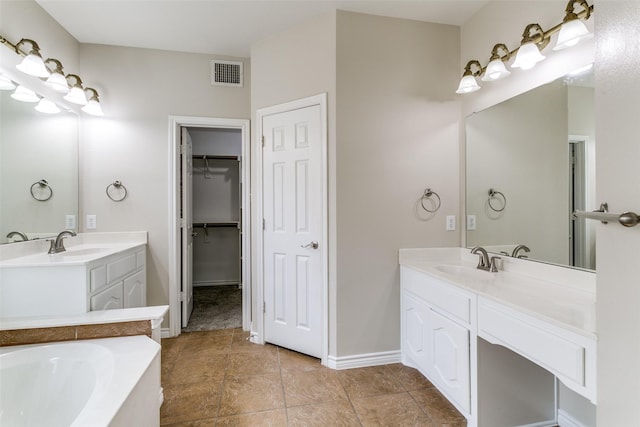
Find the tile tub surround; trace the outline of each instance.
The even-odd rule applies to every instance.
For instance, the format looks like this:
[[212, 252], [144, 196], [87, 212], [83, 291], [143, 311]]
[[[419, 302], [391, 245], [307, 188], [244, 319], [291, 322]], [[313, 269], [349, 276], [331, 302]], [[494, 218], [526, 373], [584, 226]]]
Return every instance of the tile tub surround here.
[[9, 318], [0, 318], [0, 346], [16, 345], [85, 339], [140, 335], [146, 335], [160, 343], [160, 326], [165, 315], [168, 310], [168, 306], [152, 306], [117, 310], [95, 311], [77, 315], [61, 316], [48, 316]]
[[184, 333], [178, 337], [162, 340], [162, 382], [165, 400], [161, 410], [161, 424], [174, 427], [226, 425], [315, 426], [354, 426], [395, 425], [464, 427], [467, 422], [430, 383], [414, 369], [397, 364], [337, 371], [321, 366], [318, 359], [268, 344], [263, 346], [248, 342], [248, 333], [238, 328], [205, 332]]
[[94, 325], [62, 326], [63, 327], [6, 330], [0, 331], [0, 347], [7, 346], [78, 340], [141, 335], [145, 335], [151, 338], [151, 326], [149, 321], [135, 321], [133, 322], [124, 322]]

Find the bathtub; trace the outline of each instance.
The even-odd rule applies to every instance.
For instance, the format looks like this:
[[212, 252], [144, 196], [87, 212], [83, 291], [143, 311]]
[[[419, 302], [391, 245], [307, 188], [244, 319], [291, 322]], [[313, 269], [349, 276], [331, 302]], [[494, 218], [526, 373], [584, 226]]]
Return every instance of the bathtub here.
[[119, 426], [158, 426], [161, 400], [160, 377], [160, 345], [146, 336], [123, 337], [8, 347], [0, 347], [0, 425], [13, 427], [66, 426], [82, 427]]

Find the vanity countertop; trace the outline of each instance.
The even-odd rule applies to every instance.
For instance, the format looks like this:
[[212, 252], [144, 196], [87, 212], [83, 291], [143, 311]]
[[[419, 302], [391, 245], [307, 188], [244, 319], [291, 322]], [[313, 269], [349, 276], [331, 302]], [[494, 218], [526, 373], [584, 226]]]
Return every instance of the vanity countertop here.
[[48, 267], [59, 266], [80, 266], [122, 251], [144, 246], [147, 242], [146, 232], [127, 232], [123, 233], [86, 233], [64, 239], [66, 251], [55, 254], [48, 254], [49, 243], [45, 240], [37, 240], [25, 242], [13, 243], [9, 245], [2, 245], [0, 255], [0, 268]]
[[467, 248], [434, 248], [432, 249], [400, 249], [399, 260], [401, 265], [430, 275], [486, 298], [505, 304], [533, 317], [547, 321], [590, 338], [597, 338], [595, 316], [595, 273], [506, 257], [502, 258], [502, 267], [496, 274], [476, 269], [478, 257], [469, 253]]

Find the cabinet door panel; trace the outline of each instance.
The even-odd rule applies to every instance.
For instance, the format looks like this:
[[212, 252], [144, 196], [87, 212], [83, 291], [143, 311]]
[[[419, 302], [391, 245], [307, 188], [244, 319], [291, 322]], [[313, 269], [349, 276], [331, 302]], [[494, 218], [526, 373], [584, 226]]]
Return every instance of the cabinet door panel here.
[[94, 311], [98, 310], [119, 309], [123, 308], [123, 283], [120, 282], [115, 285], [110, 287], [104, 291], [92, 297], [91, 298], [91, 310]]
[[426, 336], [428, 317], [428, 309], [425, 304], [405, 293], [404, 298], [404, 309], [403, 318], [405, 330], [405, 335], [403, 344], [405, 352], [412, 362], [416, 364], [419, 369], [423, 371], [426, 370], [427, 354], [427, 347]]
[[146, 306], [146, 274], [145, 270], [141, 270], [124, 280], [124, 308], [138, 307], [142, 307]]
[[430, 311], [428, 335], [429, 341], [428, 362], [430, 368], [429, 372], [433, 380], [440, 386], [441, 390], [468, 412], [470, 406], [469, 387], [470, 383], [469, 358], [469, 331], [434, 311]]

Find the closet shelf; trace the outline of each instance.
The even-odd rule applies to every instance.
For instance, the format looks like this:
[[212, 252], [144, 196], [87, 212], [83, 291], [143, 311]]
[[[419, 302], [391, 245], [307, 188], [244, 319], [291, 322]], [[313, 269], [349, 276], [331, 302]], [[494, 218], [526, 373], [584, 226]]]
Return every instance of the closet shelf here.
[[192, 157], [195, 160], [229, 160], [240, 161], [241, 157], [239, 156], [225, 155], [201, 155], [193, 154]]
[[214, 220], [215, 221], [198, 222], [194, 222], [193, 225], [194, 228], [198, 228], [229, 227], [239, 227], [240, 223], [239, 221]]

